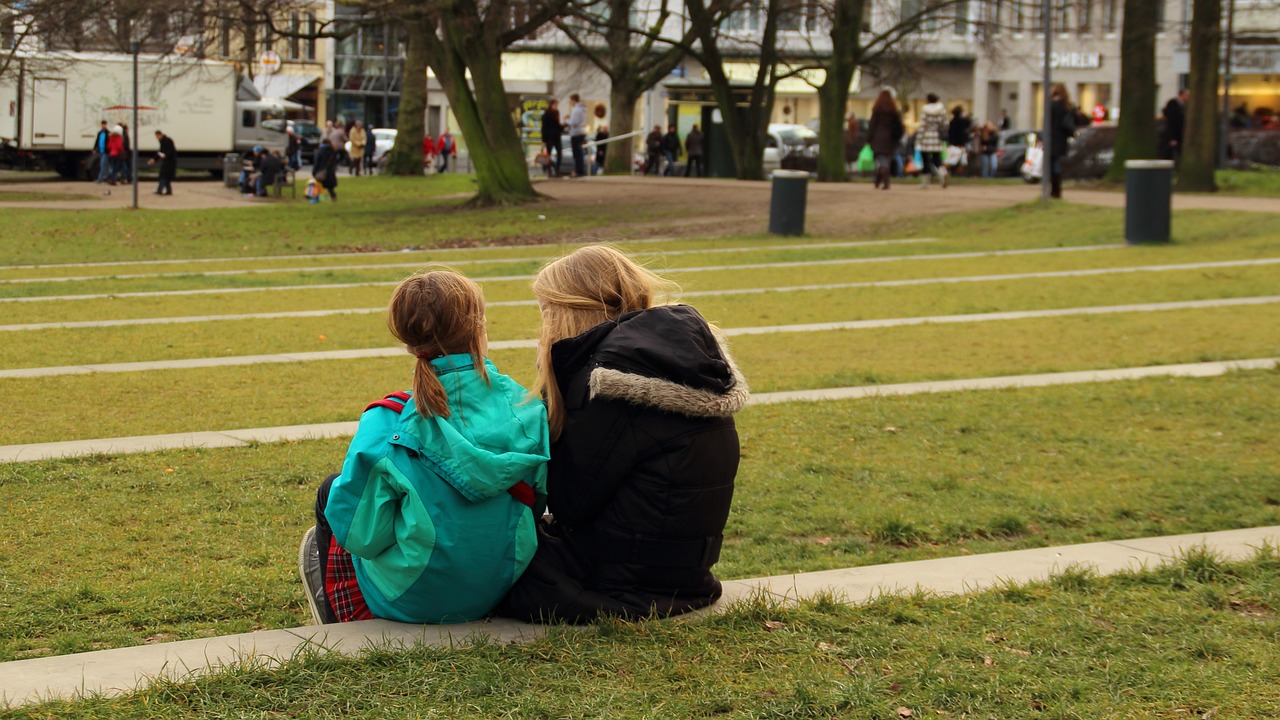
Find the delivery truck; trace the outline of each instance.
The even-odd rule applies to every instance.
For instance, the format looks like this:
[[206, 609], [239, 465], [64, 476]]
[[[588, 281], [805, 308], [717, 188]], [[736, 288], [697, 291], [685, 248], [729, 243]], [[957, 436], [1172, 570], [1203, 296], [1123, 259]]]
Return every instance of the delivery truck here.
[[179, 168], [220, 172], [225, 154], [247, 152], [255, 146], [284, 150], [287, 111], [303, 109], [299, 104], [267, 99], [238, 100], [240, 81], [232, 64], [178, 56], [139, 55], [137, 94], [137, 138], [132, 136], [134, 115], [133, 56], [102, 53], [61, 53], [57, 55], [18, 55], [0, 82], [0, 141], [6, 161], [51, 168], [68, 178], [96, 176], [97, 157], [93, 148], [102, 121], [127, 128], [142, 155], [159, 150], [154, 131], [161, 130], [176, 142]]

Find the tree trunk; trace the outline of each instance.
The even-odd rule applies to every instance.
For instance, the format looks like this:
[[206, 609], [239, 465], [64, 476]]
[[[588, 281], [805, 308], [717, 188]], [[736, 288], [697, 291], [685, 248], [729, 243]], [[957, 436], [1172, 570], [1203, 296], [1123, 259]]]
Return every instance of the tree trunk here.
[[843, 182], [848, 180], [846, 157], [845, 117], [848, 101], [848, 90], [853, 72], [831, 67], [823, 84], [819, 89], [819, 154], [817, 170], [819, 182]]
[[1219, 49], [1221, 13], [1221, 0], [1194, 0], [1189, 52], [1190, 62], [1190, 97], [1188, 101], [1177, 186], [1180, 191], [1211, 192], [1217, 189], [1214, 177], [1217, 158]]
[[407, 176], [423, 175], [423, 146], [425, 133], [426, 87], [427, 55], [422, 33], [433, 32], [430, 24], [424, 21], [410, 22], [410, 28], [397, 124], [397, 133], [393, 148], [387, 153], [387, 172], [392, 175]]
[[1132, 159], [1148, 159], [1156, 156], [1157, 132], [1155, 119], [1156, 97], [1156, 75], [1155, 66], [1156, 32], [1158, 24], [1158, 5], [1150, 0], [1125, 0], [1121, 52], [1120, 106], [1122, 110], [1118, 124], [1113, 161], [1107, 177], [1114, 181], [1123, 181], [1125, 176], [1125, 161]]
[[[608, 124], [611, 137], [618, 137], [635, 131], [635, 108], [639, 97], [631, 91], [626, 83], [615, 80], [612, 84], [610, 99], [611, 113]], [[609, 143], [605, 161], [604, 173], [608, 175], [630, 175], [632, 171], [634, 150], [636, 146], [636, 138]]]

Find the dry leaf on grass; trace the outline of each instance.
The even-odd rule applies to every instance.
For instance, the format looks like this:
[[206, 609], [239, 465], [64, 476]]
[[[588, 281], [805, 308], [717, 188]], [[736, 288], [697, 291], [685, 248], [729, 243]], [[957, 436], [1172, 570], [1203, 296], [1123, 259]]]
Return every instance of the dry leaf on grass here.
[[815, 539], [814, 543], [824, 546], [830, 545], [834, 539], [828, 536]]
[[785, 628], [786, 626], [784, 622], [770, 620], [764, 622], [764, 628], [768, 631], [772, 632], [772, 631]]
[[899, 718], [909, 718], [913, 717], [914, 713], [911, 709], [904, 707], [898, 707], [896, 712], [897, 712]]
[[988, 656], [984, 656], [983, 662], [984, 666], [994, 666], [995, 662], [992, 657]]

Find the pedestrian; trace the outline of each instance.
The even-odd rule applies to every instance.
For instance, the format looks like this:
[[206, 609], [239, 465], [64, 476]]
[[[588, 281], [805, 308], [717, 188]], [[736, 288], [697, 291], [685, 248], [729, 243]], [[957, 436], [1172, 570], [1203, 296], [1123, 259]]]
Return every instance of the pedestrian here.
[[1056, 83], [1051, 87], [1050, 128], [1051, 147], [1049, 168], [1051, 184], [1051, 197], [1060, 199], [1062, 195], [1062, 175], [1061, 162], [1067, 153], [1068, 144], [1075, 131], [1076, 123], [1076, 112], [1071, 103], [1069, 94], [1064, 84]]
[[289, 167], [295, 171], [301, 167], [301, 140], [293, 127], [289, 126], [286, 130], [286, 158]]
[[324, 128], [321, 134], [320, 141], [322, 143], [330, 143], [334, 129], [334, 122], [331, 120], [326, 120]]
[[374, 174], [376, 164], [377, 152], [377, 139], [375, 134], [371, 132], [367, 132], [367, 143], [364, 150], [363, 165], [365, 172], [369, 175]]
[[259, 197], [264, 197], [268, 196], [270, 188], [274, 186], [284, 171], [284, 165], [277, 151], [268, 151], [264, 147], [261, 151], [258, 175], [256, 180], [255, 195]]
[[942, 157], [945, 150], [948, 131], [947, 111], [936, 94], [930, 93], [926, 95], [927, 103], [921, 110], [921, 119], [916, 133], [915, 148], [920, 152], [923, 166], [920, 170], [921, 178], [921, 187], [928, 187], [933, 177], [938, 176], [944, 189], [947, 185], [948, 173]]
[[1190, 89], [1184, 88], [1173, 98], [1163, 108], [1164, 130], [1161, 138], [1160, 149], [1160, 158], [1174, 160], [1176, 164], [1180, 163], [1186, 114], [1186, 104], [1190, 96]]
[[996, 178], [997, 172], [999, 133], [992, 122], [985, 122], [978, 132], [978, 149], [981, 156], [981, 177], [986, 178]]
[[357, 120], [353, 124], [352, 128], [349, 134], [349, 139], [351, 147], [350, 154], [350, 166], [349, 173], [358, 177], [361, 173], [368, 136], [361, 121]]
[[174, 141], [160, 130], [156, 130], [155, 135], [159, 145], [159, 150], [149, 164], [159, 164], [159, 179], [155, 195], [172, 195], [172, 182], [176, 174], [177, 160], [177, 153]]
[[333, 131], [330, 136], [330, 144], [335, 153], [335, 162], [334, 167], [335, 171], [340, 165], [350, 161], [347, 155], [346, 144], [348, 140], [347, 132], [342, 122], [340, 121], [334, 125]]
[[607, 125], [601, 124], [598, 128], [594, 137], [595, 147], [595, 152], [592, 170], [592, 175], [603, 173], [608, 147], [606, 141], [609, 137], [609, 130]]
[[[698, 125], [694, 124], [685, 139], [685, 150], [687, 158], [685, 177], [689, 177], [691, 173], [696, 177], [701, 177], [705, 175], [705, 168], [703, 163], [704, 143], [704, 136]], [[692, 171], [696, 165], [697, 172]]]
[[963, 175], [967, 164], [967, 148], [970, 144], [972, 131], [972, 122], [965, 112], [963, 106], [957, 105], [952, 109], [952, 117], [947, 128], [948, 143], [946, 164], [950, 173]]
[[645, 175], [651, 174], [659, 175], [662, 157], [663, 136], [659, 125], [654, 125], [651, 133], [646, 136], [646, 156]]
[[711, 569], [718, 559], [740, 459], [739, 441], [733, 417], [748, 401], [748, 387], [724, 343], [695, 309], [685, 305], [666, 305], [661, 297], [666, 283], [615, 249], [589, 245], [545, 266], [532, 283], [542, 316], [535, 391], [547, 401], [552, 460], [548, 466], [548, 508], [554, 518], [541, 523], [534, 559], [495, 613], [528, 621], [587, 623], [604, 616], [637, 619], [681, 614], [712, 604], [723, 592]]
[[331, 143], [322, 143], [318, 146], [313, 163], [313, 177], [328, 193], [331, 199], [336, 202], [337, 198], [336, 194], [338, 161], [338, 154]]
[[586, 107], [581, 101], [578, 93], [572, 93], [570, 97], [570, 112], [567, 124], [570, 140], [574, 168], [573, 177], [584, 177], [586, 173], [585, 156], [585, 151], [587, 115]]
[[423, 145], [423, 162], [424, 170], [429, 173], [434, 172], [436, 153], [436, 144], [434, 139], [429, 132], [424, 134]]
[[389, 304], [387, 323], [391, 332], [415, 358], [412, 393], [396, 392], [372, 403], [363, 412], [340, 472], [322, 483], [315, 498], [315, 528], [304, 535], [298, 563], [314, 618], [319, 624], [381, 618], [408, 623], [457, 623], [484, 618], [531, 562], [537, 543], [536, 523], [545, 508], [549, 438], [545, 405], [488, 361], [484, 300], [480, 285], [456, 273], [438, 270], [415, 274], [396, 287]]
[[851, 113], [848, 118], [845, 133], [845, 138], [844, 150], [847, 175], [856, 174], [858, 157], [864, 144], [860, 136], [860, 131], [856, 117]]
[[548, 102], [547, 110], [543, 114], [541, 120], [541, 131], [542, 141], [548, 153], [548, 157], [553, 159], [551, 163], [552, 176], [559, 176], [562, 162], [562, 149], [561, 145], [563, 132], [563, 126], [558, 108], [558, 101], [553, 99]]
[[666, 161], [666, 166], [663, 173], [664, 176], [671, 176], [675, 175], [675, 166], [677, 158], [682, 149], [682, 145], [675, 125], [669, 125], [668, 132], [662, 137], [662, 151]]
[[1002, 109], [998, 127], [1001, 131], [1012, 129], [1012, 123], [1005, 109]]
[[887, 89], [880, 92], [873, 106], [867, 134], [867, 141], [871, 148], [875, 164], [875, 187], [888, 191], [892, 172], [892, 163], [905, 131], [901, 113], [891, 92]]
[[108, 145], [111, 134], [107, 120], [101, 120], [100, 127], [94, 142], [94, 151], [98, 164], [98, 173], [96, 183], [101, 184], [105, 183], [111, 174], [110, 159], [108, 152]]
[[125, 171], [123, 129], [119, 124], [111, 128], [107, 146], [107, 161], [110, 168], [108, 183], [115, 186], [123, 177]]
[[456, 154], [456, 148], [454, 138], [447, 125], [438, 139], [436, 146], [440, 161], [438, 172], [442, 173], [447, 172], [450, 156]]

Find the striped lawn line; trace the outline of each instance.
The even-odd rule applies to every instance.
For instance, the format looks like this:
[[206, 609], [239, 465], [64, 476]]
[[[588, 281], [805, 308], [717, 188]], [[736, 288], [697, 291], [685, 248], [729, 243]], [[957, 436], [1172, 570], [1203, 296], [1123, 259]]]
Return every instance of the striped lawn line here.
[[[1107, 268], [934, 278], [909, 279], [811, 285], [681, 292], [681, 298], [869, 288], [1053, 278], [1078, 277], [1141, 272], [1158, 272], [1233, 267], [1265, 266], [1280, 263], [1280, 258]], [[164, 324], [172, 324], [259, 319], [301, 318], [356, 314], [369, 314], [385, 312], [386, 306], [379, 307], [261, 313], [126, 319], [98, 321], [59, 322], [0, 325], [0, 332], [32, 330], [93, 328]], [[537, 300], [487, 302], [487, 307], [510, 307], [535, 305]]]
[[[123, 280], [186, 277], [203, 277], [320, 272], [343, 270], [415, 269], [435, 261], [429, 258], [411, 262], [381, 264], [312, 266], [308, 267], [246, 268], [227, 270], [75, 276], [60, 276], [25, 278], [0, 278], [0, 284], [19, 284], [73, 282], [108, 279]], [[907, 244], [933, 242], [928, 238], [913, 239], [864, 241], [836, 243], [820, 243], [800, 245], [775, 245], [755, 247], [716, 248], [701, 250], [678, 250], [655, 253], [635, 253], [633, 256], [642, 258], [697, 254], [783, 250], [840, 249], [864, 246]], [[449, 265], [486, 265], [546, 262], [557, 259], [563, 255], [513, 258], [467, 259], [447, 261]]]
[[[1242, 370], [1269, 370], [1277, 367], [1277, 357], [1246, 360], [1010, 376], [767, 393], [752, 395], [749, 405], [760, 405], [792, 402], [841, 400], [962, 391], [1041, 387], [1138, 379], [1156, 377], [1211, 377]], [[334, 423], [236, 430], [183, 433], [4, 446], [0, 446], [0, 462], [26, 462], [47, 459], [104, 454], [119, 454], [190, 448], [240, 447], [255, 443], [353, 436], [357, 422]]]
[[[962, 323], [1137, 312], [1149, 312], [1272, 304], [1280, 301], [1280, 296], [1252, 297], [1036, 310], [899, 318], [722, 329], [723, 333], [728, 336], [872, 329], [928, 324]], [[186, 359], [0, 370], [0, 379], [40, 377], [98, 373], [112, 373], [236, 366], [372, 358], [397, 356], [406, 353], [403, 347], [377, 348]], [[535, 348], [538, 341], [534, 339], [491, 341], [488, 346], [494, 350]]]
[[[1126, 248], [1126, 245], [1098, 245], [993, 251], [980, 251], [959, 253], [838, 259], [735, 265], [727, 265], [661, 269], [662, 274], [682, 273], [843, 265], [905, 261], [966, 259], [971, 258], [1013, 256], [1050, 253], [1080, 252]], [[100, 299], [111, 298], [179, 296], [293, 290], [342, 289], [362, 287], [395, 286], [400, 280], [351, 283], [317, 284], [213, 289], [103, 293], [76, 295], [1, 298], [0, 302], [34, 302]], [[530, 281], [533, 275], [511, 275], [507, 276], [477, 276], [471, 279], [482, 282]]]

